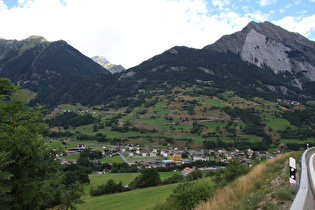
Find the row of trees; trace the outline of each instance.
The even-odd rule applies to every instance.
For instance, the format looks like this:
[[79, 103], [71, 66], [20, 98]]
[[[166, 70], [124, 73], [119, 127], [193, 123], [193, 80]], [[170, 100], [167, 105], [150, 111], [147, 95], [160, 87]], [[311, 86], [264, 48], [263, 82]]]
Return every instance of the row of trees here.
[[82, 125], [91, 124], [97, 121], [96, 117], [95, 119], [91, 114], [86, 114], [80, 115], [76, 113], [72, 112], [65, 112], [62, 114], [60, 114], [51, 119], [45, 120], [45, 122], [49, 124], [50, 127], [64, 127], [64, 129], [70, 128], [68, 126], [77, 127]]

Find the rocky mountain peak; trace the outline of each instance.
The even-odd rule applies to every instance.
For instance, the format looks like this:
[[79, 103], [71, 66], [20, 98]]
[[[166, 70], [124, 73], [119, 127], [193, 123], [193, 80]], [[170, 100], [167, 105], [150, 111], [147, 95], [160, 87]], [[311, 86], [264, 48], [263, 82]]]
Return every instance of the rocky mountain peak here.
[[277, 74], [281, 72], [288, 72], [292, 78], [292, 85], [302, 89], [302, 84], [306, 81], [315, 81], [315, 43], [309, 40], [297, 33], [290, 32], [269, 22], [264, 22], [260, 23], [250, 22], [242, 31], [229, 35], [224, 36], [212, 45], [208, 45], [203, 49], [212, 49], [221, 52], [231, 51], [236, 54], [239, 54], [243, 60], [256, 65], [261, 68], [270, 68], [273, 72]]
[[104, 65], [110, 63], [105, 57], [101, 56], [93, 56], [95, 57], [92, 57], [90, 58], [101, 65]]
[[114, 73], [125, 70], [125, 68], [124, 67], [120, 65], [116, 65], [109, 62], [105, 57], [101, 56], [93, 56], [95, 57], [91, 57], [91, 59], [102, 66], [108, 70], [112, 73]]
[[29, 37], [25, 40], [30, 40], [34, 39], [42, 41], [47, 41], [44, 37], [37, 35], [33, 35]]

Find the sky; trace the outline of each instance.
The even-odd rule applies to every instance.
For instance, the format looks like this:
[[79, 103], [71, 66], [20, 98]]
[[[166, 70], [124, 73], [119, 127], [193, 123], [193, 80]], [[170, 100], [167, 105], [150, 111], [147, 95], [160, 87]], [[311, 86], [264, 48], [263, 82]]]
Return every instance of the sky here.
[[289, 31], [296, 32], [315, 42], [315, 0], [0, 0], [0, 38], [23, 40], [32, 35], [41, 35], [49, 41], [63, 40], [88, 57], [97, 56], [103, 56], [113, 64], [120, 64], [127, 68], [135, 66], [146, 60], [175, 46], [184, 46], [196, 48], [200, 48], [213, 43], [221, 37], [241, 30], [251, 21], [260, 22], [269, 21]]

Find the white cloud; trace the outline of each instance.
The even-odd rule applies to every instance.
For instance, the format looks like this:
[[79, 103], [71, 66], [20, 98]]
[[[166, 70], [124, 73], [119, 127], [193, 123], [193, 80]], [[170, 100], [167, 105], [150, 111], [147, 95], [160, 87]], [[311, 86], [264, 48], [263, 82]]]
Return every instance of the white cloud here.
[[269, 5], [274, 4], [278, 1], [276, 0], [260, 0], [256, 2], [262, 7], [268, 6]]
[[247, 16], [252, 19], [259, 22], [266, 21], [268, 19], [269, 15], [269, 14], [262, 13], [262, 12], [258, 10], [251, 13], [248, 13]]
[[299, 32], [302, 35], [307, 37], [311, 35], [311, 33], [315, 31], [315, 24], [314, 26], [315, 19], [315, 15], [310, 15], [312, 16], [302, 17], [303, 16], [297, 17], [289, 16], [285, 17], [282, 19], [277, 21], [273, 21], [273, 23], [282, 27], [289, 31], [295, 32]]
[[4, 0], [0, 0], [0, 14], [2, 10], [3, 11], [8, 9], [7, 5], [4, 5], [6, 4], [2, 1]]
[[[62, 1], [56, 0], [20, 0], [19, 6], [9, 9], [5, 8], [0, 14], [1, 23], [0, 35], [10, 39], [24, 39], [31, 35], [41, 35], [50, 41], [63, 39], [87, 56], [104, 55], [110, 62], [130, 67], [137, 64], [176, 45], [182, 45], [199, 48], [212, 43], [225, 34], [232, 33], [243, 28], [251, 20], [247, 17], [243, 17], [228, 10], [223, 13], [210, 15], [205, 0], [179, 0], [175, 1], [163, 0], [148, 1], [144, 0], [89, 0], [66, 0]], [[223, 5], [228, 3], [230, 1], [224, 1]]]
[[[63, 39], [89, 57], [97, 55], [104, 56], [112, 63], [121, 64], [127, 67], [131, 67], [176, 45], [182, 45], [190, 47], [201, 48], [214, 42], [225, 34], [230, 34], [240, 30], [252, 20], [257, 21], [263, 21], [268, 20], [269, 14], [265, 14], [259, 11], [243, 14], [235, 13], [230, 0], [219, 1], [213, 0], [209, 4], [204, 0], [105, 0], [20, 0], [19, 5], [10, 9], [0, 0], [0, 35], [9, 39], [24, 39], [32, 35], [41, 35], [50, 41]], [[311, 21], [307, 22], [305, 18], [305, 24], [311, 26]]]
[[231, 1], [229, 0], [212, 0], [213, 7], [214, 6], [216, 6], [220, 8], [221, 9], [222, 9], [227, 6], [231, 4]]
[[280, 7], [279, 12], [282, 13], [286, 12], [286, 10], [282, 8], [281, 9]]
[[302, 2], [302, 0], [294, 0], [293, 2], [289, 2], [288, 5], [285, 6], [286, 9], [293, 7], [297, 5], [300, 5]]

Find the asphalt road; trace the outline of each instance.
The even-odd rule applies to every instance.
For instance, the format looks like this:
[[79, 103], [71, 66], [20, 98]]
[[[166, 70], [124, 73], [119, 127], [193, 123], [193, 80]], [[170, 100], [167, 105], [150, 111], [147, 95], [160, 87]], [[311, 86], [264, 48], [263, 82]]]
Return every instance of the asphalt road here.
[[[315, 180], [315, 177], [312, 177], [311, 173], [308, 170], [309, 186], [309, 190], [307, 198], [304, 209], [314, 210], [315, 208], [315, 196], [314, 187], [310, 187], [315, 184], [315, 183], [312, 182], [311, 179]], [[315, 159], [314, 157], [312, 162], [309, 161], [309, 159], [315, 152], [315, 150], [312, 150], [312, 152], [310, 152], [307, 159], [307, 163], [312, 164], [310, 167], [309, 165], [308, 168], [310, 170], [311, 167], [315, 170]]]

